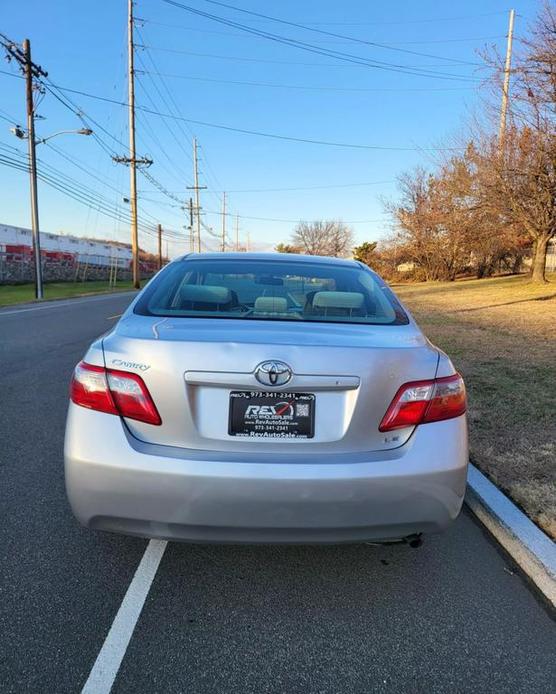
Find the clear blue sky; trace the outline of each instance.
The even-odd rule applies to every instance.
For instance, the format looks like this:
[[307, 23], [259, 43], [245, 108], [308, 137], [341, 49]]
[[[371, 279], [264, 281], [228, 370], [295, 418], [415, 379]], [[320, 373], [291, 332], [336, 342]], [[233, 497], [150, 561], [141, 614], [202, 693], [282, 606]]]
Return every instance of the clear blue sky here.
[[[192, 184], [191, 138], [194, 133], [200, 142], [202, 198], [206, 222], [219, 231], [220, 190], [229, 190], [229, 211], [241, 215], [241, 233], [256, 242], [270, 244], [288, 240], [294, 223], [249, 219], [253, 217], [284, 219], [340, 218], [353, 224], [358, 242], [380, 238], [388, 227], [380, 198], [394, 196], [396, 175], [418, 164], [428, 165], [432, 154], [419, 149], [444, 145], [478, 108], [480, 71], [477, 50], [489, 43], [504, 48], [510, 6], [517, 10], [516, 33], [522, 36], [539, 5], [529, 0], [512, 2], [469, 0], [458, 5], [427, 0], [394, 0], [387, 2], [312, 0], [274, 3], [251, 0], [229, 0], [229, 4], [328, 31], [391, 46], [386, 49], [290, 27], [197, 0], [182, 0], [182, 4], [328, 51], [337, 51], [397, 66], [394, 70], [363, 66], [256, 37], [190, 13], [159, 0], [137, 0], [135, 13], [146, 22], [138, 24], [136, 41], [149, 47], [137, 49], [137, 104], [147, 108], [235, 128], [324, 141], [410, 149], [406, 151], [343, 148], [260, 137], [139, 113], [137, 123], [138, 154], [154, 158], [150, 173], [180, 200], [189, 196], [184, 187]], [[13, 40], [31, 39], [34, 60], [47, 69], [51, 80], [58, 85], [121, 101], [126, 101], [126, 0], [92, 2], [30, 0], [25, 3], [2, 3], [0, 30]], [[92, 178], [44, 144], [38, 148], [40, 159], [126, 210], [121, 198], [128, 194], [128, 169], [116, 165], [93, 138], [64, 134], [50, 143], [98, 178]], [[128, 240], [128, 225], [111, 220], [40, 183], [41, 230]], [[0, 223], [30, 226], [27, 174], [0, 165]], [[0, 73], [0, 144], [25, 150], [25, 145], [10, 134], [10, 120], [24, 125], [24, 81]], [[143, 221], [160, 220], [164, 226], [182, 233], [185, 216], [172, 200], [139, 175], [140, 210]], [[68, 93], [75, 103], [123, 144], [127, 141], [127, 108]], [[39, 105], [38, 137], [83, 125], [48, 92]], [[124, 155], [125, 149], [92, 125], [105, 142]], [[170, 255], [188, 249], [185, 242], [170, 242]], [[142, 234], [141, 245], [153, 249], [152, 239]], [[17, 74], [15, 66], [3, 62], [1, 70]], [[406, 73], [427, 70], [432, 76]]]

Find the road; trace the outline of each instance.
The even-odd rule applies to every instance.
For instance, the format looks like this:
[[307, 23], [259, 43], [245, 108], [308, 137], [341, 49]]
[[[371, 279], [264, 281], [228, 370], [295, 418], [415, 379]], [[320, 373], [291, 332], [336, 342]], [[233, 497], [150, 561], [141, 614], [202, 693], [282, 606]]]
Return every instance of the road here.
[[[556, 677], [556, 628], [552, 617], [510, 561], [466, 511], [445, 535], [427, 538], [422, 549], [357, 545], [333, 547], [265, 547], [203, 546], [168, 543], [113, 686], [113, 692], [279, 692], [312, 694], [354, 692], [554, 692]], [[73, 521], [64, 493], [62, 450], [68, 383], [72, 369], [92, 339], [111, 327], [132, 296], [121, 294], [0, 310], [1, 415], [0, 464], [1, 563], [0, 626], [0, 690], [4, 692], [77, 692], [83, 688], [148, 544], [146, 540], [88, 531]]]

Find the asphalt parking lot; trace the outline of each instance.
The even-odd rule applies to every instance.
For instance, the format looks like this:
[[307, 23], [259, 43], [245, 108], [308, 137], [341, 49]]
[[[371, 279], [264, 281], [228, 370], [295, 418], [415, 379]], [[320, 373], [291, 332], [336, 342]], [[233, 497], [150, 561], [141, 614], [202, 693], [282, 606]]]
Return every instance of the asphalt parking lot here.
[[[285, 692], [324, 693], [353, 692], [553, 692], [556, 680], [556, 630], [554, 620], [512, 563], [466, 511], [445, 535], [427, 538], [420, 549], [358, 545], [315, 547], [167, 545], [112, 688], [114, 692]], [[64, 496], [62, 449], [68, 383], [72, 369], [93, 338], [111, 327], [132, 296], [123, 294], [0, 309], [1, 416], [0, 461], [1, 556], [0, 633], [0, 692], [77, 692], [84, 686], [148, 544], [146, 540], [92, 532], [77, 526]]]

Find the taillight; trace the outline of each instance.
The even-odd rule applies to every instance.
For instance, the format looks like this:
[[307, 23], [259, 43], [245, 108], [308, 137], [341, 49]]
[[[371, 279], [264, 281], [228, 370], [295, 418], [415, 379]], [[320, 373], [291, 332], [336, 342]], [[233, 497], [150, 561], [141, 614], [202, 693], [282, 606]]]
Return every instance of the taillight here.
[[137, 375], [129, 372], [114, 370], [88, 364], [82, 361], [75, 368], [70, 387], [70, 398], [76, 404], [91, 409], [156, 425], [161, 425], [161, 419], [154, 403], [143, 380]]
[[382, 420], [379, 426], [381, 432], [432, 422], [444, 420], [459, 416], [466, 411], [466, 394], [464, 382], [460, 374], [456, 374], [452, 376], [430, 380], [406, 383], [399, 389]]
[[70, 398], [76, 404], [91, 409], [112, 414], [119, 414], [107, 385], [106, 374], [106, 369], [102, 367], [90, 365], [84, 362], [80, 362], [75, 368], [70, 386]]

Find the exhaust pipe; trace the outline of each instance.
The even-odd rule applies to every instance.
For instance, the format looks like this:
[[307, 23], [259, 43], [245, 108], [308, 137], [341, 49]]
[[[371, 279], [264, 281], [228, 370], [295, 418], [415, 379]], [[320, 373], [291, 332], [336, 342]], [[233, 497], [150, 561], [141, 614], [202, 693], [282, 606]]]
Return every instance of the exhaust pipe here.
[[400, 538], [396, 540], [392, 540], [378, 541], [374, 542], [372, 541], [368, 541], [364, 542], [364, 545], [381, 547], [386, 546], [399, 545], [401, 544], [408, 545], [412, 548], [416, 548], [421, 547], [424, 541], [421, 533], [417, 533]]

